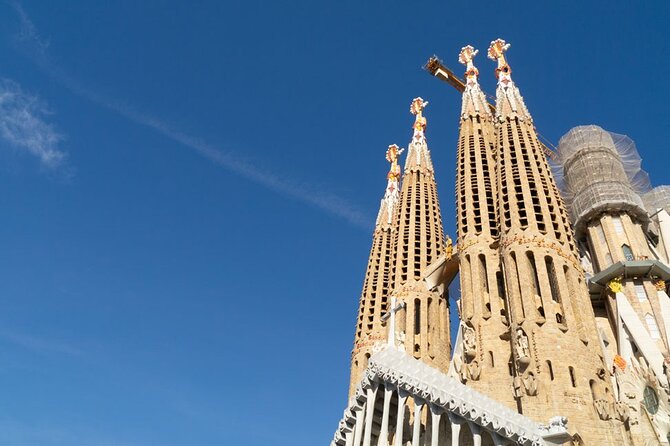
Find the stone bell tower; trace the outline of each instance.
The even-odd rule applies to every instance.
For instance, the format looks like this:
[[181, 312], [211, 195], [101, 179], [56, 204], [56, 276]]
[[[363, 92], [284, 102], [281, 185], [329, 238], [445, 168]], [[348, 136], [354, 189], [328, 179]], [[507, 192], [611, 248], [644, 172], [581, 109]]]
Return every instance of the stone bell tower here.
[[[623, 425], [613, 417], [613, 399], [610, 373], [606, 368], [594, 316], [566, 210], [558, 191], [536, 133], [532, 118], [518, 89], [512, 79], [512, 71], [504, 55], [510, 45], [499, 39], [490, 44], [487, 56], [497, 62], [496, 121], [497, 209], [499, 228], [499, 251], [504, 277], [509, 323], [508, 337], [512, 351], [510, 372], [513, 376], [513, 389], [500, 388], [498, 392], [513, 392], [520, 412], [538, 421], [558, 412], [568, 418], [571, 432], [577, 431], [583, 444], [624, 444]], [[507, 396], [492, 394], [497, 399], [504, 401]]]
[[398, 346], [411, 355], [445, 372], [449, 366], [450, 350], [449, 317], [447, 295], [434, 290], [429, 290], [424, 280], [425, 270], [445, 252], [445, 242], [433, 166], [425, 135], [427, 122], [422, 112], [429, 102], [417, 97], [411, 104], [410, 112], [415, 115], [414, 129], [405, 163], [397, 220], [398, 229], [396, 233], [392, 295], [404, 309], [398, 312], [397, 327]]
[[509, 324], [503, 274], [498, 253], [499, 237], [497, 202], [495, 126], [493, 113], [478, 82], [479, 71], [474, 65], [473, 60], [478, 51], [471, 46], [466, 46], [460, 51], [459, 62], [466, 65], [460, 124], [456, 181], [458, 244], [460, 268], [460, 313], [461, 319], [460, 334], [462, 341], [459, 358], [454, 358], [455, 372], [463, 382], [485, 394], [496, 394], [497, 400], [516, 410], [516, 402], [511, 392], [512, 382], [509, 365], [511, 356], [511, 350], [508, 338]]
[[371, 354], [385, 344], [387, 340], [387, 329], [383, 325], [382, 317], [389, 309], [389, 297], [392, 281], [391, 276], [394, 272], [392, 265], [398, 224], [397, 219], [397, 209], [400, 195], [399, 188], [401, 172], [398, 159], [403, 150], [396, 145], [390, 145], [386, 153], [386, 159], [391, 165], [387, 178], [387, 185], [384, 196], [381, 201], [373, 235], [373, 240], [360, 301], [352, 357], [350, 387], [350, 397], [355, 390], [366, 367]]

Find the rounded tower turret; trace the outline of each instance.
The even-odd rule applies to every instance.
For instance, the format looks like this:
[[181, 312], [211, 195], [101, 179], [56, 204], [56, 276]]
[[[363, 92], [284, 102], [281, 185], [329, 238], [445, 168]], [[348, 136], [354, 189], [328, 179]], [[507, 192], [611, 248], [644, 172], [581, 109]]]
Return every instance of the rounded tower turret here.
[[565, 194], [574, 223], [577, 239], [583, 234], [590, 220], [605, 212], [625, 212], [645, 226], [649, 220], [641, 198], [633, 189], [613, 139], [607, 131], [596, 125], [577, 126], [562, 137], [559, 143], [558, 152], [564, 170]]

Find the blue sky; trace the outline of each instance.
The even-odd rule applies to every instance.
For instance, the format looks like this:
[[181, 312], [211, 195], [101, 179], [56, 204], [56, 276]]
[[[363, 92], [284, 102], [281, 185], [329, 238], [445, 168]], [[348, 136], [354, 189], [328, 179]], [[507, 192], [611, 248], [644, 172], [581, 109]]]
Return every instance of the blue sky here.
[[477, 60], [484, 89], [494, 92], [493, 63], [483, 56], [490, 40], [501, 36], [512, 44], [508, 58], [540, 133], [555, 143], [571, 126], [593, 123], [635, 139], [654, 185], [670, 182], [667, 173], [670, 90], [667, 85], [670, 3], [562, 2], [558, 5], [515, 2], [473, 4], [370, 2], [8, 2], [0, 3], [0, 185], [0, 305], [0, 444], [28, 446], [316, 445], [329, 443], [346, 403], [349, 355], [373, 221], [385, 184], [384, 152], [390, 143], [406, 146], [411, 134], [410, 100], [419, 95], [429, 100], [428, 130], [447, 233], [454, 234], [453, 193], [460, 95], [420, 69], [433, 52], [459, 73], [458, 50], [468, 43], [482, 50]]

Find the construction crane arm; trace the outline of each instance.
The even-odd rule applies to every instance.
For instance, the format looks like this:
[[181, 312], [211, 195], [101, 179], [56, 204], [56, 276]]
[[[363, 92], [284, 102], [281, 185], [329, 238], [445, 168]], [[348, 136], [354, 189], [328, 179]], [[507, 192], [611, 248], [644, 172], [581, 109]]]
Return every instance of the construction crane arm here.
[[430, 74], [451, 85], [457, 90], [462, 93], [465, 89], [465, 84], [461, 78], [454, 74], [451, 70], [444, 66], [437, 56], [432, 56], [427, 62], [424, 67]]

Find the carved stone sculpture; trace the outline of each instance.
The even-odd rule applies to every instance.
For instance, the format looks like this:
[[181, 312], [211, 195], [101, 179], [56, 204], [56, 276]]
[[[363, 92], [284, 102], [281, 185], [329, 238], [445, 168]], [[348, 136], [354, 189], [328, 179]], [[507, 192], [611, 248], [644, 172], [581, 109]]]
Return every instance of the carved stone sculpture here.
[[534, 374], [529, 372], [522, 375], [522, 380], [525, 390], [528, 395], [533, 396], [537, 395], [537, 380]]
[[473, 359], [476, 355], [477, 351], [476, 338], [476, 333], [473, 327], [469, 323], [465, 323], [463, 326], [463, 353], [466, 361]]
[[621, 401], [616, 401], [614, 405], [615, 416], [617, 420], [619, 420], [624, 423], [628, 422], [629, 418], [629, 408], [626, 403]]
[[522, 372], [524, 371], [530, 363], [531, 359], [530, 354], [530, 350], [528, 338], [524, 331], [521, 327], [517, 327], [515, 331], [514, 349], [515, 355], [515, 360], [517, 364], [517, 368]]

